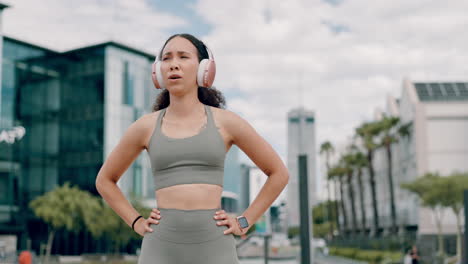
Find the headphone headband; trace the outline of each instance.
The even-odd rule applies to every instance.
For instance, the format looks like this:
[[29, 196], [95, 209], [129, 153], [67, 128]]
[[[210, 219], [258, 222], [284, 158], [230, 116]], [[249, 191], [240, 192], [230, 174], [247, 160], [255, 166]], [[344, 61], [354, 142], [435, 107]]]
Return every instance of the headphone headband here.
[[[216, 68], [213, 54], [206, 44], [202, 42], [208, 54], [209, 59], [203, 59], [199, 62], [199, 66], [197, 74], [197, 82], [198, 86], [202, 87], [206, 87], [208, 88], [212, 86], [216, 72]], [[163, 47], [158, 53], [155, 58], [155, 60], [152, 65], [152, 78], [154, 86], [158, 89], [164, 88], [164, 81], [161, 70], [161, 60], [159, 60], [159, 55], [162, 53]]]
[[[209, 60], [213, 60], [214, 62], [214, 57], [211, 51], [206, 44], [203, 43], [208, 54]], [[162, 48], [156, 55], [154, 63], [155, 62], [157, 62], [160, 54], [162, 52]]]

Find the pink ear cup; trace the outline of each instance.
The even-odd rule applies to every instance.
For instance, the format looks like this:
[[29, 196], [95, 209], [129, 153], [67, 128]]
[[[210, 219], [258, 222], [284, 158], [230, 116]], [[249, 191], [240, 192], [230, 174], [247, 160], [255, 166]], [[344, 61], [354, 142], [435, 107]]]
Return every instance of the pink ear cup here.
[[210, 88], [212, 86], [216, 72], [216, 68], [214, 60], [208, 59], [203, 59], [200, 63], [197, 76], [197, 82], [198, 86]]
[[[197, 74], [197, 82], [198, 86], [210, 88], [214, 81], [216, 73], [216, 66], [210, 50], [207, 48], [209, 55], [210, 59], [204, 59], [200, 62]], [[152, 80], [154, 85], [156, 89], [164, 89], [164, 80], [162, 76], [161, 69], [160, 70], [161, 60], [160, 62], [157, 57], [155, 61], [152, 65]]]
[[205, 73], [203, 81], [204, 83], [204, 87], [211, 87], [214, 81], [216, 73], [216, 68], [215, 61], [213, 60], [209, 60], [208, 64], [206, 67]]
[[152, 80], [154, 85], [156, 89], [161, 89], [161, 85], [160, 87], [158, 80], [157, 82], [156, 72], [155, 65], [156, 67], [156, 63], [155, 61], [152, 65]]
[[155, 61], [152, 65], [152, 80], [154, 85], [156, 89], [161, 89], [165, 88], [163, 86], [164, 82], [162, 79], [161, 73], [160, 70], [160, 63], [159, 61]]

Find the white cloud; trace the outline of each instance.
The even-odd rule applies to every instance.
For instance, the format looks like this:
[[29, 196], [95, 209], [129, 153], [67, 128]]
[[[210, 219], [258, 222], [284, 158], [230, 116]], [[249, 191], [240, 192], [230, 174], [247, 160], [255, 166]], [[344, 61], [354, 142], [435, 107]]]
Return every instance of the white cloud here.
[[[406, 76], [414, 79], [443, 80], [455, 80], [466, 79], [466, 64], [468, 53], [465, 49], [468, 38], [464, 32], [468, 22], [468, 3], [461, 1], [442, 2], [438, 1], [344, 1], [339, 5], [334, 6], [321, 1], [284, 1], [274, 0], [252, 1], [231, 1], [200, 0], [195, 8], [214, 28], [210, 35], [203, 38], [214, 50], [218, 65], [217, 87], [221, 89], [240, 89], [246, 97], [228, 103], [232, 110], [241, 113], [256, 126], [259, 132], [275, 145], [282, 156], [286, 156], [286, 115], [288, 110], [301, 104], [316, 112], [318, 140], [317, 145], [327, 139], [337, 143], [352, 135], [355, 127], [365, 119], [370, 119], [375, 108], [384, 106], [386, 94], [400, 95], [402, 79]], [[348, 28], [348, 32], [338, 33], [331, 31], [324, 21]], [[209, 9], [215, 11], [208, 13], [202, 11]]]
[[[406, 76], [416, 80], [466, 80], [468, 55], [466, 48], [468, 37], [464, 30], [468, 25], [468, 1], [345, 0], [336, 6], [317, 0], [255, 0], [224, 1], [210, 0], [199, 0], [192, 8], [212, 26], [212, 31], [203, 38], [212, 50], [217, 62], [217, 74], [215, 85], [222, 90], [237, 90], [246, 96], [227, 101], [229, 108], [243, 116], [275, 147], [284, 160], [286, 153], [286, 114], [292, 108], [302, 104], [316, 113], [317, 131], [317, 146], [326, 139], [338, 144], [353, 134], [354, 127], [364, 120], [371, 118], [375, 107], [384, 107], [386, 94], [400, 95], [402, 79]], [[86, 0], [75, 2], [54, 0], [36, 1], [17, 0], [4, 13], [4, 31], [9, 35], [54, 49], [67, 49], [104, 41], [112, 38], [154, 53], [167, 37], [163, 32], [172, 27], [178, 28], [189, 23], [185, 18], [151, 9], [145, 0], [96, 1]], [[331, 30], [329, 25], [346, 27], [348, 31], [338, 33]]]
[[183, 18], [155, 10], [144, 0], [132, 0], [104, 1], [91, 0], [73, 1], [47, 0], [38, 1], [16, 0], [12, 3], [6, 3], [12, 6], [4, 11], [3, 28], [5, 34], [28, 42], [55, 50], [62, 51], [112, 40], [139, 48], [149, 52], [156, 52], [160, 45], [167, 37], [162, 31], [175, 27], [187, 25], [187, 21]]

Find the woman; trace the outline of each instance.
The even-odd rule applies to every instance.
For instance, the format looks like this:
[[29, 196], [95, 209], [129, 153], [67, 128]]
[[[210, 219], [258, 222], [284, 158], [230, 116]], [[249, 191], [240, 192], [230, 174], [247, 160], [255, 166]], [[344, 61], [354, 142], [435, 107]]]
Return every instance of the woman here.
[[[103, 165], [97, 176], [96, 185], [98, 191], [116, 213], [143, 238], [139, 264], [156, 263], [160, 264], [201, 263], [238, 263], [234, 235], [245, 237], [246, 231], [265, 213], [287, 184], [289, 177], [287, 170], [282, 161], [269, 144], [258, 134], [250, 124], [233, 112], [223, 109], [224, 98], [219, 91], [211, 87], [215, 75], [214, 61], [207, 48], [200, 40], [189, 34], [177, 34], [170, 37], [163, 46], [153, 65], [153, 80], [156, 88], [165, 88], [158, 97], [152, 113], [142, 116], [131, 125]], [[240, 217], [227, 216], [221, 208], [221, 196], [223, 189], [223, 174], [225, 154], [234, 143], [269, 177], [256, 198]], [[126, 199], [116, 184], [120, 177], [145, 148], [148, 152], [154, 177], [156, 199], [158, 206], [147, 220], [141, 217]]]
[[413, 245], [411, 252], [412, 264], [419, 264], [420, 260], [420, 257], [418, 253], [418, 249], [417, 249], [416, 245]]

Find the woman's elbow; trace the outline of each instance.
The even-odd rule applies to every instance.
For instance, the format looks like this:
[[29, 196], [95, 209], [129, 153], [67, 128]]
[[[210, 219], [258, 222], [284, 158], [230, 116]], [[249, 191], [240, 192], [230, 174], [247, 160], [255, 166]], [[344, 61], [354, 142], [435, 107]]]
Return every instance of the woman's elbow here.
[[95, 183], [96, 191], [97, 189], [98, 193], [101, 193], [102, 185], [102, 178], [98, 176], [96, 178]]
[[281, 172], [277, 174], [279, 175], [278, 179], [279, 178], [281, 182], [282, 183], [285, 185], [289, 182], [289, 173], [287, 169], [285, 168], [279, 171]]
[[98, 174], [95, 181], [95, 186], [98, 192], [101, 194], [103, 189], [105, 188], [106, 182], [110, 181], [104, 175], [100, 174]]
[[289, 181], [289, 177], [290, 179], [289, 174], [289, 173], [286, 169], [284, 173], [283, 172], [283, 177], [285, 182], [285, 186]]

